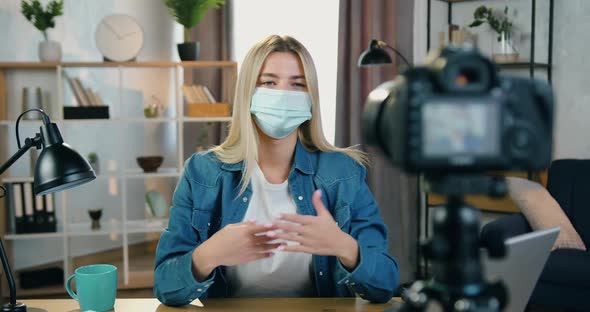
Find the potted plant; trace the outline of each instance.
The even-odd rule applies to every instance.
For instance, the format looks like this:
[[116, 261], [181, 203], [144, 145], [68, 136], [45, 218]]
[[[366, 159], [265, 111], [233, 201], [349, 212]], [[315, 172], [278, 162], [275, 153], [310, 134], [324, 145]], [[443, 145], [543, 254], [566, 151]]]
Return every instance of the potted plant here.
[[190, 42], [190, 29], [201, 21], [207, 11], [212, 8], [220, 8], [225, 2], [225, 0], [164, 0], [165, 4], [169, 9], [170, 13], [175, 19], [180, 24], [184, 27], [184, 42], [177, 45], [179, 56], [182, 61], [197, 60], [199, 55], [199, 42]]
[[199, 152], [207, 150], [207, 149], [209, 142], [209, 129], [212, 124], [209, 122], [210, 123], [203, 124], [199, 126], [199, 129], [197, 134], [196, 151]]
[[54, 0], [48, 3], [45, 10], [38, 0], [31, 0], [30, 2], [26, 0], [21, 0], [21, 12], [25, 17], [29, 21], [43, 34], [45, 41], [40, 42], [38, 50], [40, 61], [57, 62], [61, 61], [62, 53], [60, 42], [49, 40], [47, 30], [55, 27], [55, 23], [54, 18], [63, 15], [63, 0]]
[[513, 22], [508, 17], [509, 8], [506, 6], [503, 11], [493, 9], [482, 5], [475, 10], [474, 15], [474, 21], [468, 26], [472, 28], [480, 26], [487, 23], [491, 29], [495, 31], [497, 35], [498, 49], [493, 54], [493, 59], [497, 62], [513, 62], [517, 61], [519, 55], [513, 43]]
[[100, 171], [98, 157], [96, 153], [94, 152], [90, 152], [87, 157], [90, 164], [96, 174], [99, 174]]

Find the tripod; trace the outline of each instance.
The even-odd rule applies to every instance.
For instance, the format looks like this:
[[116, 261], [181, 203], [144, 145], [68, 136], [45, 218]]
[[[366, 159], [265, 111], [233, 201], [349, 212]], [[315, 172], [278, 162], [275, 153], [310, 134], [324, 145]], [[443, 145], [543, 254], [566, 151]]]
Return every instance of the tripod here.
[[[500, 196], [506, 193], [506, 183], [504, 179], [481, 176], [440, 175], [427, 177], [427, 187], [431, 192], [447, 195], [448, 201], [446, 205], [433, 213], [433, 238], [423, 245], [424, 252], [432, 261], [433, 278], [429, 281], [416, 281], [404, 295], [404, 303], [400, 311], [434, 311], [489, 312], [501, 311], [507, 303], [507, 296], [505, 288], [501, 282], [491, 283], [486, 282], [483, 277], [483, 268], [481, 263], [479, 233], [480, 227], [478, 210], [465, 204], [463, 198], [464, 194], [485, 194], [495, 196]], [[503, 240], [500, 239], [501, 244], [487, 248], [491, 257], [500, 258], [504, 256], [505, 251]]]

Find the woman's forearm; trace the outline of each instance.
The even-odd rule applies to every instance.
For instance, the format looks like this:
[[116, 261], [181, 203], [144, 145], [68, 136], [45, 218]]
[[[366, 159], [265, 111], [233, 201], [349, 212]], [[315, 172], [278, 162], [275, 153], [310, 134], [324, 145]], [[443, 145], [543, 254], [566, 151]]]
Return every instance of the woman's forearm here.
[[208, 252], [208, 245], [206, 241], [193, 250], [192, 257], [192, 268], [193, 274], [197, 281], [201, 282], [206, 280], [217, 266], [210, 252]]
[[357, 241], [351, 236], [346, 233], [342, 241], [342, 246], [339, 250], [337, 257], [344, 267], [350, 271], [354, 270], [358, 264], [359, 256], [359, 249]]

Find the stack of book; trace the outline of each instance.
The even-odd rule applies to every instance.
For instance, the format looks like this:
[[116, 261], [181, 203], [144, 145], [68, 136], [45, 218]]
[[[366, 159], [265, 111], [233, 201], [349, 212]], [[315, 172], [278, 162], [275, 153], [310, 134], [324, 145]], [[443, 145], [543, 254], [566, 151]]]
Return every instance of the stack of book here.
[[86, 119], [103, 118], [108, 119], [109, 115], [108, 106], [105, 105], [99, 94], [95, 92], [90, 88], [85, 87], [81, 80], [78, 78], [72, 78], [63, 70], [63, 74], [68, 83], [77, 103], [77, 106], [64, 106], [64, 119]]
[[81, 80], [78, 78], [71, 78], [64, 70], [64, 76], [68, 82], [69, 85], [78, 105], [82, 107], [95, 106], [104, 106], [102, 99], [99, 94], [95, 92], [90, 88], [85, 87]]
[[43, 195], [34, 195], [32, 182], [24, 183], [9, 183], [5, 184], [7, 191], [6, 199], [8, 232], [17, 234], [26, 233], [56, 232], [56, 222], [54, 205], [55, 205], [53, 194]]
[[182, 91], [186, 104], [186, 115], [190, 117], [225, 117], [230, 116], [230, 108], [228, 103], [219, 103], [212, 94], [210, 90], [206, 86], [198, 85], [182, 85]]

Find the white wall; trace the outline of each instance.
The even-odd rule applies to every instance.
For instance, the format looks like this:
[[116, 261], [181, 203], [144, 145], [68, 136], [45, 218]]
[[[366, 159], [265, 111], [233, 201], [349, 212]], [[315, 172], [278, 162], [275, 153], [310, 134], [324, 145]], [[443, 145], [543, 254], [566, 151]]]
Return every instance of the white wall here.
[[334, 143], [335, 131], [335, 120], [337, 73], [338, 25], [338, 0], [300, 0], [296, 1], [288, 0], [250, 0], [246, 1], [238, 0], [233, 3], [234, 30], [233, 34], [234, 50], [234, 59], [240, 64], [251, 46], [265, 37], [274, 34], [292, 36], [301, 42], [308, 50], [314, 60], [318, 74], [321, 110], [324, 133], [329, 142]]
[[[177, 59], [175, 41], [178, 37], [178, 29], [161, 0], [77, 0], [64, 2], [64, 15], [56, 19], [56, 28], [49, 31], [50, 39], [61, 42], [63, 53], [63, 61], [102, 61], [102, 57], [96, 48], [94, 40], [95, 27], [104, 16], [111, 14], [126, 14], [135, 18], [144, 30], [144, 45], [137, 59], [141, 61]], [[164, 167], [176, 167], [176, 128], [169, 125], [142, 126], [138, 125], [131, 127], [108, 124], [94, 123], [90, 124], [65, 126], [61, 129], [65, 140], [84, 155], [92, 151], [98, 152], [102, 170], [106, 170], [109, 160], [116, 160], [119, 168], [139, 169], [135, 163], [135, 157], [144, 154], [164, 154]], [[130, 69], [123, 70], [123, 102], [119, 101], [118, 91], [119, 75], [116, 69], [81, 69], [67, 71], [71, 75], [81, 78], [84, 83], [98, 90], [105, 101], [110, 107], [111, 116], [118, 117], [122, 111], [130, 116], [140, 116], [144, 104], [153, 94], [161, 98], [165, 104], [173, 104], [172, 70]], [[43, 36], [20, 14], [20, 0], [0, 1], [0, 61], [38, 61], [37, 45]], [[102, 221], [105, 225], [114, 220], [121, 221], [121, 180], [118, 184], [118, 195], [107, 197], [107, 179], [102, 179], [68, 193], [69, 216], [61, 216], [61, 209], [57, 210], [60, 227], [66, 217], [69, 222], [89, 222], [87, 209], [100, 207], [104, 209]], [[49, 93], [55, 111], [63, 104], [57, 103], [56, 74], [50, 71], [8, 72], [8, 91], [9, 111], [14, 119], [20, 108], [22, 86], [41, 87]], [[53, 260], [63, 260], [61, 239], [36, 240], [17, 241], [13, 245], [15, 269], [23, 268]], [[139, 219], [144, 217], [144, 194], [146, 189], [163, 187], [171, 192], [175, 181], [169, 180], [149, 181], [145, 183], [141, 178], [128, 182], [128, 219]], [[78, 255], [97, 250], [121, 246], [121, 237], [97, 236], [93, 238], [72, 239], [71, 255]], [[11, 175], [29, 176], [28, 155], [11, 168]], [[65, 104], [70, 105], [74, 102], [68, 87], [63, 85], [65, 93]], [[10, 151], [16, 151], [14, 132], [10, 130]], [[127, 153], [121, 160], [121, 139], [124, 135]], [[24, 127], [23, 135], [33, 135], [35, 127]], [[170, 107], [168, 115], [174, 113]]]
[[[555, 1], [554, 21], [553, 74], [553, 84], [556, 101], [555, 111], [554, 146], [553, 158], [590, 158], [590, 141], [586, 140], [584, 135], [588, 130], [588, 116], [590, 116], [590, 75], [590, 63], [586, 59], [589, 46], [586, 30], [590, 27], [590, 1], [582, 0], [570, 0], [566, 1]], [[453, 5], [453, 22], [463, 27], [472, 21], [473, 12], [477, 6], [484, 4], [502, 8], [507, 4], [517, 13], [515, 24], [518, 32], [518, 44], [523, 60], [529, 60], [531, 4], [531, 0], [512, 0], [508, 1], [477, 1]], [[547, 62], [548, 24], [549, 0], [537, 0], [536, 32], [536, 61]], [[439, 1], [432, 1], [432, 18], [431, 47], [438, 46], [438, 31], [444, 29], [447, 22], [447, 4]], [[426, 33], [426, 0], [417, 0], [415, 34], [425, 49]], [[493, 40], [487, 26], [473, 31], [479, 35], [478, 43], [482, 51], [490, 51]], [[529, 71], [520, 70], [505, 73], [527, 76]], [[537, 70], [537, 78], [546, 78], [545, 70]], [[416, 60], [423, 56], [423, 52], [415, 49]]]

